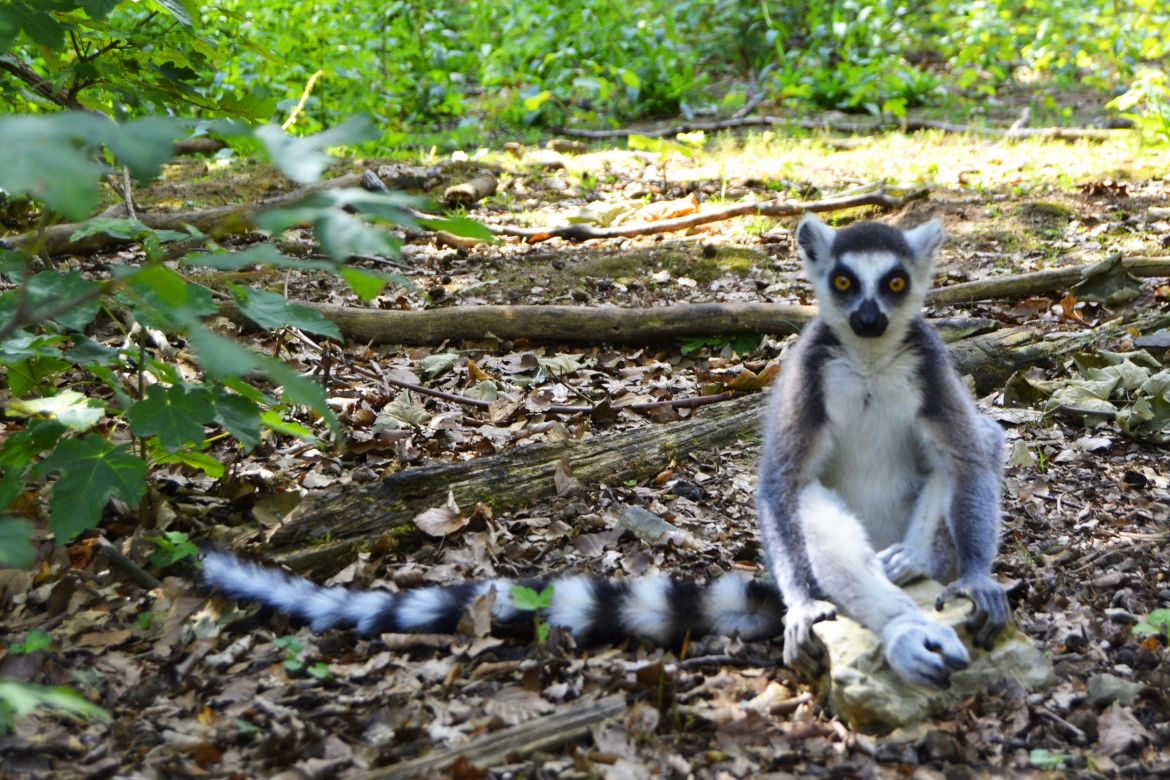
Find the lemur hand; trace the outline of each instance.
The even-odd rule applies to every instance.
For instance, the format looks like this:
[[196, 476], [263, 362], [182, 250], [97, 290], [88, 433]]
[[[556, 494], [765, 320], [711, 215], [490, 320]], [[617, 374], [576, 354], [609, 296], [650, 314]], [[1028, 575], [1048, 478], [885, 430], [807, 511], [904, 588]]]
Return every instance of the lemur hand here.
[[827, 601], [813, 600], [805, 604], [788, 607], [784, 616], [785, 629], [784, 634], [783, 659], [785, 665], [813, 678], [823, 670], [823, 660], [824, 652], [818, 641], [812, 633], [812, 628], [815, 623], [836, 618], [836, 607]]
[[962, 576], [946, 587], [936, 600], [936, 609], [941, 610], [946, 603], [957, 596], [968, 597], [974, 604], [974, 609], [965, 626], [974, 638], [975, 645], [986, 650], [991, 650], [997, 637], [1007, 623], [1010, 612], [1005, 591], [990, 575]]
[[888, 579], [895, 584], [900, 586], [918, 578], [929, 576], [929, 568], [925, 559], [921, 553], [912, 547], [902, 543], [896, 543], [877, 553], [878, 558]]
[[894, 619], [882, 630], [882, 636], [886, 660], [899, 676], [911, 683], [942, 689], [949, 687], [951, 670], [966, 668], [970, 662], [968, 653], [961, 640], [951, 627], [933, 622], [918, 613]]

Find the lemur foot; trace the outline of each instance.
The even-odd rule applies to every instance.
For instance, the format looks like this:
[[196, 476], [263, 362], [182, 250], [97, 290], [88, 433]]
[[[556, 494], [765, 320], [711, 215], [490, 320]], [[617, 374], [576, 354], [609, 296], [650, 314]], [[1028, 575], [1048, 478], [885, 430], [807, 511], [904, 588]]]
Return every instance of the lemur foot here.
[[1007, 623], [1010, 612], [1005, 591], [990, 575], [962, 577], [948, 585], [936, 599], [936, 609], [941, 610], [947, 602], [957, 596], [965, 596], [975, 604], [970, 618], [965, 622], [965, 628], [972, 634], [975, 645], [986, 650], [991, 650], [998, 636]]
[[882, 632], [886, 660], [898, 675], [910, 683], [942, 689], [949, 687], [951, 670], [965, 669], [970, 663], [969, 654], [955, 631], [948, 626], [932, 622], [921, 616], [916, 615], [897, 619], [887, 625]]
[[785, 629], [784, 633], [783, 660], [786, 666], [810, 677], [816, 677], [824, 669], [824, 650], [812, 632], [812, 627], [818, 622], [834, 619], [837, 613], [834, 605], [825, 601], [815, 600], [804, 604], [787, 608], [784, 617]]
[[929, 576], [929, 567], [927, 562], [919, 551], [902, 543], [896, 543], [877, 553], [878, 559], [881, 563], [888, 579], [899, 586], [919, 578]]

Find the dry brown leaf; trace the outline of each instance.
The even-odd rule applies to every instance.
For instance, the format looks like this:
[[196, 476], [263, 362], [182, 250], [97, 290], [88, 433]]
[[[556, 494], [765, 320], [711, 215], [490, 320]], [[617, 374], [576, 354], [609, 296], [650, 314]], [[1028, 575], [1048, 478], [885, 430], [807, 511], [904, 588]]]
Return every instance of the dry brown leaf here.
[[1149, 733], [1134, 716], [1131, 708], [1123, 706], [1116, 701], [1098, 717], [1099, 750], [1110, 757], [1145, 745], [1151, 738]]
[[1076, 297], [1070, 293], [1066, 293], [1061, 299], [1060, 304], [1063, 315], [1066, 319], [1077, 322], [1084, 322], [1084, 318], [1080, 311], [1076, 307], [1078, 301]]
[[572, 493], [579, 491], [582, 487], [581, 483], [573, 477], [570, 463], [567, 454], [558, 461], [554, 474], [554, 481], [558, 497], [563, 497]]
[[680, 199], [651, 203], [637, 210], [627, 217], [623, 222], [633, 223], [652, 222], [676, 218], [699, 212], [699, 203], [696, 195], [692, 193], [686, 197]]
[[477, 365], [474, 360], [467, 359], [468, 385], [474, 385], [481, 381], [489, 380], [490, 376]]
[[466, 526], [469, 519], [463, 515], [454, 498], [453, 493], [449, 492], [447, 501], [443, 506], [435, 507], [425, 510], [414, 517], [413, 521], [418, 528], [428, 535], [436, 537], [445, 537]]
[[485, 701], [485, 711], [509, 725], [515, 725], [553, 711], [555, 707], [538, 694], [517, 686], [510, 686], [500, 690]]

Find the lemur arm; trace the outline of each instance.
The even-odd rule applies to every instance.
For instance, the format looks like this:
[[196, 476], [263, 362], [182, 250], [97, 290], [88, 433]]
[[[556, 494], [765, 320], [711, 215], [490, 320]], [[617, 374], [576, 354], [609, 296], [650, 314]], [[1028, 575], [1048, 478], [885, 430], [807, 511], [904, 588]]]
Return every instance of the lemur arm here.
[[951, 476], [951, 494], [946, 519], [954, 547], [959, 577], [939, 596], [936, 606], [941, 609], [948, 600], [960, 594], [974, 601], [975, 609], [968, 625], [977, 645], [989, 649], [1008, 620], [1009, 610], [1005, 593], [991, 575], [992, 564], [999, 547], [1000, 511], [1002, 492], [1002, 457], [1003, 435], [997, 424], [980, 414], [945, 355], [945, 346], [932, 331], [924, 331], [928, 334], [924, 342], [924, 375], [934, 378], [922, 414], [924, 426], [946, 457]]
[[797, 516], [800, 490], [804, 487], [817, 462], [823, 462], [829, 445], [824, 433], [826, 420], [818, 365], [835, 339], [821, 322], [813, 321], [786, 358], [784, 371], [769, 408], [765, 440], [761, 455], [757, 498], [763, 547], [769, 570], [781, 592], [785, 607], [784, 663], [792, 667], [813, 671], [820, 665], [820, 652], [811, 634], [812, 624], [835, 616], [835, 607], [823, 600], [813, 574], [803, 530]]

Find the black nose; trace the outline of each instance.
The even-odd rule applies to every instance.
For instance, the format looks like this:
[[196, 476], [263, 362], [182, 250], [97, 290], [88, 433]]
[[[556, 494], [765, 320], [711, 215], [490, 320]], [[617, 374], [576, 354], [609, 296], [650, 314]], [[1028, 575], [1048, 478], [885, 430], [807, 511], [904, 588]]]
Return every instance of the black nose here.
[[849, 317], [850, 326], [856, 335], [863, 337], [878, 337], [882, 335], [888, 326], [888, 318], [880, 310], [876, 302], [872, 299], [867, 299], [860, 304]]

